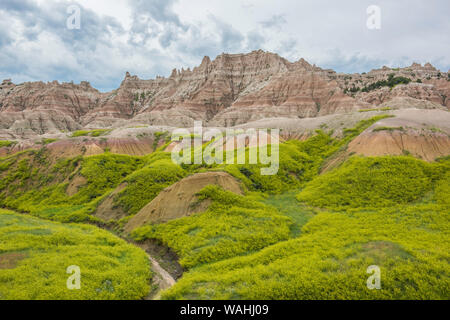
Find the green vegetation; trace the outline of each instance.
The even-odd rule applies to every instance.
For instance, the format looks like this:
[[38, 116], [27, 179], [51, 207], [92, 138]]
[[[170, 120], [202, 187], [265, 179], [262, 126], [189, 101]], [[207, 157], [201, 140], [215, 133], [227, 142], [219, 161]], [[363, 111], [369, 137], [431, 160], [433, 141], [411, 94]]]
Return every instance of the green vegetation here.
[[[291, 188], [298, 188], [302, 182], [308, 181], [315, 173], [318, 167], [319, 158], [314, 158], [301, 151], [301, 144], [294, 141], [290, 141], [279, 146], [279, 168], [276, 175], [261, 175], [261, 168], [268, 167], [268, 165], [259, 164], [251, 165], [246, 164], [240, 165], [235, 164], [219, 166], [232, 175], [241, 180], [248, 189], [252, 191], [256, 191], [274, 193], [280, 193]], [[247, 147], [246, 152], [247, 159], [250, 151]]]
[[121, 191], [115, 201], [116, 205], [121, 207], [125, 211], [130, 214], [135, 214], [158, 195], [162, 190], [184, 177], [185, 173], [180, 167], [169, 160], [158, 160], [130, 175], [123, 181], [128, 185], [123, 191]]
[[14, 141], [2, 140], [0, 140], [0, 148], [5, 147], [10, 147], [14, 145], [15, 143]]
[[170, 138], [170, 136], [168, 132], [155, 132], [154, 135], [153, 150], [156, 150], [159, 142], [162, 139], [166, 139], [166, 143], [168, 138], [169, 140]]
[[443, 133], [443, 131], [439, 128], [435, 127], [431, 127], [430, 130], [431, 131], [434, 133]]
[[[319, 172], [323, 164], [331, 157], [335, 154], [346, 149], [349, 142], [374, 123], [382, 119], [390, 117], [389, 115], [380, 115], [369, 119], [360, 121], [355, 127], [343, 130], [344, 137], [340, 138], [332, 138], [331, 135], [326, 133], [321, 130], [317, 130], [315, 135], [307, 140], [302, 142], [294, 140], [280, 144], [279, 149], [279, 169], [276, 175], [263, 176], [260, 172], [261, 168], [267, 166], [262, 164], [252, 165], [223, 165], [218, 167], [223, 169], [243, 182], [249, 190], [277, 194], [303, 186], [307, 182], [314, 178]], [[248, 147], [246, 150], [246, 160], [250, 151]]]
[[[141, 158], [122, 155], [105, 154], [83, 158], [79, 157], [59, 160], [56, 164], [49, 164], [45, 148], [38, 151], [30, 151], [23, 155], [30, 156], [20, 160], [13, 158], [6, 160], [0, 161], [0, 167], [7, 164], [8, 170], [0, 181], [0, 205], [20, 211], [28, 212], [40, 217], [65, 222], [79, 222], [87, 220], [97, 220], [92, 215], [103, 196], [118, 186], [123, 179], [141, 166], [143, 162]], [[84, 181], [78, 187], [75, 183], [76, 179]], [[71, 188], [76, 190], [69, 191]]]
[[298, 200], [316, 207], [336, 209], [350, 207], [356, 208], [365, 207], [387, 207], [399, 204], [404, 204], [419, 200], [428, 192], [432, 190], [433, 183], [447, 167], [441, 164], [431, 164], [409, 157], [377, 157], [373, 158], [353, 157], [336, 170], [320, 176], [310, 183], [306, 187], [298, 196]]
[[[380, 157], [376, 158], [353, 158], [340, 167], [311, 181], [299, 195], [299, 199], [328, 210], [309, 208], [317, 214], [304, 223], [298, 237], [269, 246], [257, 252], [197, 267], [186, 273], [175, 286], [164, 293], [165, 299], [401, 299], [449, 299], [449, 222], [450, 162], [445, 158], [433, 164], [407, 157]], [[366, 288], [367, 266], [376, 265], [381, 268], [382, 290], [370, 290]], [[299, 205], [297, 211], [302, 212], [306, 208]], [[275, 204], [284, 198], [275, 198]]]
[[37, 144], [41, 144], [44, 145], [44, 146], [52, 143], [58, 141], [58, 139], [48, 138], [43, 139], [40, 143], [39, 141]]
[[105, 135], [106, 135], [113, 130], [110, 129], [98, 129], [94, 130], [79, 130], [72, 133], [71, 137], [77, 137], [86, 136], [97, 137]]
[[[202, 212], [160, 224], [148, 224], [135, 229], [131, 235], [135, 241], [150, 240], [170, 247], [179, 257], [185, 273], [175, 286], [162, 293], [165, 299], [446, 299], [450, 296], [449, 262], [450, 157], [442, 157], [430, 163], [407, 156], [365, 157], [349, 156], [346, 146], [371, 125], [390, 115], [377, 115], [335, 135], [324, 126], [306, 141], [288, 141], [280, 144], [280, 160], [277, 175], [262, 176], [260, 169], [269, 165], [223, 164], [175, 165], [163, 147], [146, 156], [138, 157], [105, 153], [101, 155], [55, 160], [45, 147], [34, 151], [26, 151], [0, 159], [0, 205], [43, 218], [65, 222], [102, 222], [94, 215], [99, 204], [113, 195], [112, 210], [119, 207], [126, 217], [111, 225], [118, 231], [123, 224], [159, 194], [165, 188], [191, 174], [209, 171], [226, 171], [241, 181], [245, 191], [245, 195], [237, 195], [215, 186], [209, 186], [200, 191], [193, 207], [207, 208]], [[53, 298], [84, 299], [96, 298], [139, 299], [148, 293], [148, 262], [144, 253], [110, 234], [92, 226], [55, 223], [0, 210], [0, 299], [20, 298], [41, 299]], [[68, 276], [65, 272], [68, 265], [80, 265], [82, 272], [82, 291], [65, 290], [65, 282]], [[380, 265], [382, 290], [369, 290], [366, 286], [369, 265]], [[155, 141], [167, 138], [166, 133], [155, 133]], [[404, 128], [380, 127], [377, 130], [400, 130]], [[253, 149], [245, 148], [247, 161]]]
[[362, 92], [368, 92], [382, 87], [386, 87], [392, 88], [400, 84], [407, 84], [413, 81], [409, 78], [404, 77], [400, 76], [396, 78], [394, 74], [390, 74], [387, 80], [381, 80], [371, 84], [361, 89]]
[[300, 235], [302, 227], [315, 215], [315, 210], [307, 206], [301, 204], [297, 201], [296, 196], [299, 190], [294, 190], [283, 193], [284, 194], [271, 195], [264, 199], [263, 203], [274, 207], [281, 213], [287, 216], [292, 219], [293, 223], [291, 226], [291, 236], [296, 237]]
[[261, 249], [267, 246], [289, 238], [292, 221], [287, 217], [280, 214], [275, 210], [247, 197], [240, 196], [222, 189], [216, 186], [208, 186], [199, 193], [199, 201], [209, 200], [213, 202], [206, 212], [189, 217], [177, 219], [164, 224], [149, 225], [136, 229], [133, 233], [134, 240], [143, 240], [147, 238], [153, 238], [160, 239], [179, 254], [181, 264], [185, 267], [192, 267], [244, 254]]
[[[92, 214], [103, 199], [122, 183], [126, 184], [125, 189], [120, 192], [114, 200], [114, 204], [122, 208], [126, 213], [131, 215], [137, 212], [157, 195], [161, 190], [189, 174], [206, 170], [224, 170], [241, 180], [248, 190], [276, 194], [300, 187], [315, 177], [326, 159], [338, 151], [345, 149], [347, 143], [372, 124], [387, 116], [381, 115], [368, 120], [361, 121], [355, 128], [344, 130], [344, 137], [340, 139], [332, 138], [321, 130], [316, 135], [304, 142], [290, 141], [280, 145], [280, 168], [275, 176], [262, 176], [260, 170], [264, 165], [183, 165], [183, 169], [171, 163], [170, 153], [159, 151], [145, 157], [136, 157], [106, 153], [101, 155], [88, 157], [76, 157], [72, 159], [63, 159], [53, 163], [46, 148], [34, 151], [26, 151], [0, 160], [0, 205], [20, 211], [28, 212], [40, 217], [66, 222], [96, 221]], [[250, 150], [246, 148], [247, 157]]]
[[[149, 262], [145, 252], [108, 233], [93, 226], [50, 222], [0, 209], [0, 236], [2, 240], [0, 244], [0, 299], [38, 299], [140, 299], [148, 295], [150, 277]], [[79, 266], [81, 275], [81, 288], [77, 290], [68, 290], [67, 285], [67, 280], [71, 274], [66, 273], [67, 268], [72, 265]]]
[[[396, 208], [387, 208], [376, 211], [362, 211], [334, 213], [324, 212], [311, 219], [302, 229], [302, 235], [298, 238], [276, 244], [250, 255], [228, 259], [194, 269], [183, 276], [176, 285], [164, 293], [163, 298], [168, 299], [375, 299], [449, 299], [449, 276], [448, 211], [433, 205], [419, 205]], [[370, 265], [378, 265], [381, 270], [381, 290], [370, 290], [365, 286], [369, 275], [365, 272]]]
[[387, 87], [391, 88], [391, 89], [397, 85], [402, 84], [407, 84], [413, 81], [409, 78], [408, 78], [401, 76], [396, 77], [395, 74], [390, 74], [387, 80], [380, 80], [361, 88], [354, 85], [350, 88], [346, 88], [344, 89], [344, 93], [349, 93], [347, 92], [355, 93], [359, 91], [364, 92], [369, 92], [383, 87]]
[[373, 129], [373, 132], [386, 131], [391, 131], [389, 132], [398, 131], [402, 131], [406, 130], [402, 127], [393, 127], [379, 126], [381, 127], [377, 127]]
[[382, 108], [377, 108], [365, 109], [361, 109], [357, 111], [361, 113], [365, 112], [378, 111], [378, 112], [381, 111], [388, 111], [393, 110], [389, 107], [386, 107]]

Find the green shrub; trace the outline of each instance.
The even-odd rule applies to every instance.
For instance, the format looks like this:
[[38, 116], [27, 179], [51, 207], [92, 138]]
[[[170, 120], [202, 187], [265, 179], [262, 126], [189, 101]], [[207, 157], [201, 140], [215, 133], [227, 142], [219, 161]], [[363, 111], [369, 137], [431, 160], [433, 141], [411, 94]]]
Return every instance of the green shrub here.
[[52, 143], [58, 141], [58, 139], [46, 138], [47, 139], [43, 139], [42, 142], [43, 145], [47, 145]]
[[108, 154], [103, 154], [84, 158], [80, 174], [87, 179], [87, 185], [79, 191], [74, 198], [76, 204], [81, 204], [89, 201], [102, 195], [107, 191], [117, 187], [122, 180], [137, 169], [142, 164], [142, 160], [136, 157], [124, 155]]
[[[297, 188], [313, 174], [314, 166], [314, 159], [309, 156], [300, 150], [299, 145], [295, 142], [291, 141], [279, 145], [279, 167], [276, 175], [261, 175], [261, 169], [269, 166], [260, 164], [244, 164], [240, 165], [236, 164], [219, 166], [221, 168], [242, 181], [249, 190], [273, 193], [279, 193], [290, 188]], [[247, 147], [246, 151], [247, 157], [250, 151]]]
[[363, 92], [369, 92], [378, 89], [382, 87], [386, 87], [392, 88], [399, 84], [407, 84], [413, 81], [409, 78], [408, 78], [401, 76], [397, 77], [396, 78], [394, 74], [390, 74], [387, 80], [381, 80], [364, 87], [360, 90]]

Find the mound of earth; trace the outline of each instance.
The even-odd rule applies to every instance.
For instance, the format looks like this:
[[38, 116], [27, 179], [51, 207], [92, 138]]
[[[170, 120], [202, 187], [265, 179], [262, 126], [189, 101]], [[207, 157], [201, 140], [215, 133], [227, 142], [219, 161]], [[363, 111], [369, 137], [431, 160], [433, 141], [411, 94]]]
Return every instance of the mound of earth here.
[[450, 154], [450, 138], [446, 135], [438, 133], [430, 133], [404, 132], [399, 130], [391, 131], [385, 131], [364, 133], [349, 144], [348, 152], [366, 156], [401, 155], [405, 155], [410, 154], [418, 158], [428, 161], [433, 161], [437, 158]]
[[410, 109], [396, 111], [396, 118], [389, 118], [379, 121], [356, 138], [349, 144], [347, 152], [367, 156], [399, 155], [410, 154], [421, 159], [428, 161], [433, 161], [437, 158], [450, 154], [450, 113], [446, 111], [436, 110], [435, 111]]
[[105, 221], [108, 221], [116, 219], [120, 219], [126, 216], [127, 214], [121, 207], [115, 206], [114, 201], [116, 196], [123, 190], [127, 187], [127, 183], [123, 183], [117, 187], [111, 194], [107, 196], [97, 208], [96, 213], [95, 211], [95, 216]]
[[198, 204], [197, 202], [198, 198], [196, 194], [202, 189], [209, 185], [218, 185], [224, 189], [238, 194], [242, 194], [240, 183], [233, 177], [227, 173], [223, 172], [208, 172], [204, 173], [199, 173], [185, 178], [164, 190], [152, 201], [140, 211], [125, 225], [124, 230], [128, 233], [134, 229], [148, 223], [163, 223], [175, 219], [191, 215], [195, 213], [201, 212], [206, 210], [210, 203], [209, 201], [204, 201]]

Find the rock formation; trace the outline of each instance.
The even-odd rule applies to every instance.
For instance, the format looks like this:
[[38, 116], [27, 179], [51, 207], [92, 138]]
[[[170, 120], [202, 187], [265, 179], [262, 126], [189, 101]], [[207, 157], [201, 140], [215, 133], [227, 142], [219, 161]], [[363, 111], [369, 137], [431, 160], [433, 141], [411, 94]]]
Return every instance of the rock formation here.
[[[111, 92], [101, 93], [86, 82], [79, 84], [53, 82], [49, 83], [37, 82], [15, 85], [10, 79], [4, 80], [0, 86], [0, 138], [12, 137], [19, 139], [41, 134], [76, 130], [82, 128], [118, 127], [126, 120], [149, 125], [192, 126], [193, 120], [202, 120], [206, 125], [221, 126], [233, 126], [256, 120], [276, 117], [299, 118], [313, 117], [378, 107], [401, 108], [416, 107], [448, 110], [450, 106], [450, 88], [449, 73], [441, 72], [429, 64], [424, 65], [414, 64], [406, 68], [393, 69], [385, 67], [362, 74], [340, 74], [311, 65], [302, 59], [293, 63], [275, 54], [259, 50], [246, 54], [223, 54], [212, 60], [206, 56], [200, 65], [192, 70], [174, 70], [168, 78], [161, 77], [151, 80], [142, 80], [127, 73], [119, 88]], [[411, 82], [393, 87], [384, 86], [364, 92], [360, 90], [378, 81], [388, 79], [389, 75], [408, 78]]]

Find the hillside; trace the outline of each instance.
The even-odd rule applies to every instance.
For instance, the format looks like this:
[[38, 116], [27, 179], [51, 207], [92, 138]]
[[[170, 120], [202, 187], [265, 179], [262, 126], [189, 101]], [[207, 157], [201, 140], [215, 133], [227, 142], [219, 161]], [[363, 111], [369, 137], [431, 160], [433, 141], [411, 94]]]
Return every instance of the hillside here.
[[[75, 299], [79, 300], [106, 299], [139, 299], [147, 295], [151, 278], [148, 259], [144, 252], [107, 232], [91, 226], [83, 225], [67, 225], [47, 221], [0, 209], [0, 236], [2, 240], [0, 247], [0, 299], [52, 300], [57, 299]], [[82, 277], [82, 288], [78, 290], [67, 290], [66, 283], [69, 276], [65, 270], [72, 265], [79, 266]]]

